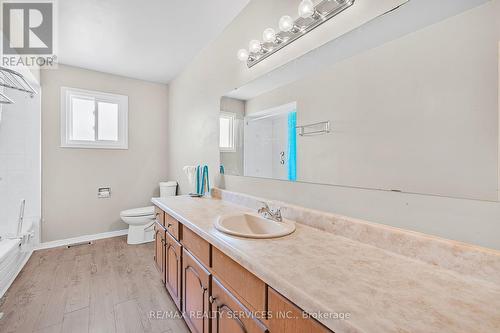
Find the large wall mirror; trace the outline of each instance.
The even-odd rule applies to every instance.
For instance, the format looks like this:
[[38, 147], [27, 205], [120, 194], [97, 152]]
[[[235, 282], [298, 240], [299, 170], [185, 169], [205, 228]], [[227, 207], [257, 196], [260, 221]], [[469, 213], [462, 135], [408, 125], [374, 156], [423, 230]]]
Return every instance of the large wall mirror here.
[[[404, 20], [405, 11], [418, 9], [418, 4], [409, 4], [387, 17], [378, 18], [369, 29], [354, 31], [300, 60], [295, 61], [221, 97], [220, 132], [220, 150], [221, 170], [224, 174], [415, 193], [492, 201], [498, 200], [499, 120], [499, 69], [500, 15], [496, 1], [476, 1], [474, 5], [463, 7], [446, 17], [426, 21], [423, 13], [421, 25], [416, 25], [413, 31], [382, 33], [391, 20]], [[382, 40], [376, 45], [368, 43], [356, 45], [367, 39], [367, 32]], [[393, 33], [392, 37], [380, 38]]]

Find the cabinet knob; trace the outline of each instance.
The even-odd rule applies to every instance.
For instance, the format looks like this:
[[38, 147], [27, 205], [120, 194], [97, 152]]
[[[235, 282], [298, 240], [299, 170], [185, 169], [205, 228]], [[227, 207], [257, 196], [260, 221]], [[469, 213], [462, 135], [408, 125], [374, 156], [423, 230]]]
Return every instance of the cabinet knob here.
[[167, 225], [167, 229], [168, 228], [172, 227], [173, 224], [172, 223], [168, 223]]
[[210, 296], [209, 297], [209, 301], [212, 305], [216, 300], [216, 297]]

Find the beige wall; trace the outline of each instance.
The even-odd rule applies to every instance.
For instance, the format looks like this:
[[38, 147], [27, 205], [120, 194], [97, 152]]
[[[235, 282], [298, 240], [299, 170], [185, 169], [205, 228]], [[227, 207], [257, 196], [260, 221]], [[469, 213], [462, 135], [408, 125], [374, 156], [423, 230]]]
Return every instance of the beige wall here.
[[[150, 205], [150, 198], [158, 195], [158, 182], [167, 179], [167, 133], [168, 87], [164, 85], [126, 78], [78, 68], [60, 65], [58, 70], [44, 70], [41, 75], [42, 95], [42, 242], [124, 229], [128, 226], [120, 221], [119, 212], [122, 210]], [[127, 95], [129, 99], [129, 150], [83, 149], [60, 148], [60, 86], [71, 87]], [[97, 199], [97, 188], [103, 186], [112, 188], [111, 199]]]
[[[218, 143], [218, 115], [220, 108], [220, 97], [230, 90], [247, 83], [255, 72], [246, 70], [235, 58], [235, 51], [244, 46], [244, 42], [259, 35], [263, 28], [275, 22], [276, 18], [292, 10], [291, 5], [295, 1], [281, 0], [253, 0], [216, 41], [201, 53], [170, 85], [169, 126], [169, 177], [180, 181], [182, 191], [186, 193], [187, 181], [182, 171], [182, 166], [202, 162], [209, 163], [213, 178], [217, 178], [219, 160]], [[342, 187], [268, 180], [229, 176], [225, 176], [219, 183], [228, 189], [338, 213], [399, 227], [423, 232], [448, 238], [500, 249], [500, 204], [496, 202], [454, 199], [450, 198], [347, 188]], [[394, 30], [410, 28], [414, 21], [402, 19], [384, 31], [389, 34]], [[498, 1], [493, 1], [476, 10], [499, 11]], [[272, 70], [277, 66], [266, 61], [259, 65], [259, 74]], [[276, 58], [285, 59], [289, 51], [284, 48]], [[428, 9], [417, 13], [428, 13], [439, 16], [441, 12]], [[473, 140], [483, 132], [466, 134]], [[367, 42], [367, 46], [381, 36], [376, 35]], [[397, 16], [399, 12], [395, 12], [388, 20]], [[408, 8], [417, 4], [410, 2]], [[345, 40], [337, 46], [346, 45]], [[449, 5], [456, 1], [447, 1]], [[470, 2], [461, 2], [465, 6]], [[387, 26], [382, 21], [381, 26]]]

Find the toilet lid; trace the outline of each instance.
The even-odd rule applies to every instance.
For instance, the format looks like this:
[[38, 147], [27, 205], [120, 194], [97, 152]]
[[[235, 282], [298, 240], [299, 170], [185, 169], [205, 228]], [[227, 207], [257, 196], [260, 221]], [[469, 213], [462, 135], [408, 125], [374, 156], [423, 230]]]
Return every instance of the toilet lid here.
[[121, 212], [120, 215], [126, 217], [137, 217], [141, 216], [154, 215], [154, 206], [147, 206], [149, 207], [144, 207], [127, 210]]

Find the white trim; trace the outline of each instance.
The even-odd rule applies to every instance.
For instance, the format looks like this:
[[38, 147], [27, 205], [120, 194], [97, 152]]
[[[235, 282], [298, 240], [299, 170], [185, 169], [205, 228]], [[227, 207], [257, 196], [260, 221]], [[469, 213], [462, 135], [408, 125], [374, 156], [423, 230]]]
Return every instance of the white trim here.
[[16, 270], [16, 272], [5, 286], [0, 292], [0, 297], [3, 297], [4, 295], [10, 287], [17, 277], [26, 264], [30, 258], [34, 251], [32, 250], [30, 250], [28, 254], [29, 255], [26, 255], [22, 262], [18, 267]]
[[273, 117], [289, 113], [297, 110], [297, 103], [296, 101], [285, 104], [267, 109], [254, 112], [249, 115], [245, 116], [245, 121], [255, 121], [271, 117]]
[[52, 248], [69, 245], [71, 244], [90, 241], [121, 236], [128, 234], [128, 229], [124, 229], [120, 230], [101, 233], [97, 234], [87, 235], [76, 237], [59, 240], [47, 242], [40, 243], [36, 248], [36, 250], [47, 249]]
[[[128, 149], [128, 96], [108, 93], [74, 88], [66, 87], [61, 87], [60, 104], [60, 130], [61, 140], [60, 147], [65, 148], [78, 148], [101, 149]], [[71, 119], [72, 115], [71, 108], [71, 101], [72, 97], [78, 97], [82, 99], [87, 99], [95, 101], [95, 115], [96, 119], [95, 128], [95, 141], [85, 141], [71, 140]], [[97, 139], [97, 115], [98, 111], [97, 106], [97, 102], [104, 102], [118, 104], [118, 141], [106, 141]]]
[[[219, 148], [220, 152], [235, 152], [236, 150], [235, 135], [235, 122], [236, 114], [232, 112], [222, 111], [221, 110], [219, 117], [219, 127], [220, 125], [220, 119], [223, 118], [229, 119], [230, 123], [229, 134], [229, 141], [230, 147], [220, 147], [220, 142], [219, 144]], [[220, 127], [219, 129], [219, 136], [220, 134]]]

